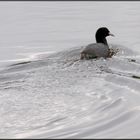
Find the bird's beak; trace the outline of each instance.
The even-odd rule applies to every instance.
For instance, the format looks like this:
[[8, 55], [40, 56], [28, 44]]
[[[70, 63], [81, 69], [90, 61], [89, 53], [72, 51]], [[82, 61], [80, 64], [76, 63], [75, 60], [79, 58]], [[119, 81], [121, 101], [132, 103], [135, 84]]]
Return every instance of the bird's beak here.
[[111, 36], [115, 37], [115, 35], [109, 32], [109, 36]]

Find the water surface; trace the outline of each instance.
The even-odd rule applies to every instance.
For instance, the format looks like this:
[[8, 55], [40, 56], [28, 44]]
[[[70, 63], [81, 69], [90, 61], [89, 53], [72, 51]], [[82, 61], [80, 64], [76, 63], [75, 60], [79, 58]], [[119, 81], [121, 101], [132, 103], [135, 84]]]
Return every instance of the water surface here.
[[[139, 27], [140, 3], [138, 2], [64, 2], [36, 2], [0, 2], [0, 64], [1, 68], [0, 75], [0, 101], [1, 106], [0, 111], [0, 138], [140, 138], [140, 97], [139, 93], [140, 89], [139, 85], [140, 83], [140, 54], [139, 43], [140, 45], [139, 35], [140, 29]], [[80, 52], [86, 45], [95, 41], [94, 35], [98, 27], [105, 26], [116, 36], [114, 38], [108, 37], [107, 39], [111, 47], [119, 49], [117, 55], [107, 59], [89, 60], [80, 60]]]

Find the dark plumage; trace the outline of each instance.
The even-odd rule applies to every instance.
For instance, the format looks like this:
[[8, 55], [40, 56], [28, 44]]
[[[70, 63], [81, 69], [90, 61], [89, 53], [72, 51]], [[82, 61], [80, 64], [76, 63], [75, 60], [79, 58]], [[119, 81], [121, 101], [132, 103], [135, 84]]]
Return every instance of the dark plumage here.
[[105, 27], [102, 27], [100, 28], [96, 31], [95, 37], [96, 39], [96, 43], [90, 44], [84, 48], [84, 49], [81, 53], [81, 59], [85, 59], [83, 58], [87, 59], [94, 58], [102, 57], [106, 58], [109, 57], [109, 51], [110, 53], [109, 48], [106, 38], [108, 36], [113, 36], [115, 35], [111, 34], [109, 30]]

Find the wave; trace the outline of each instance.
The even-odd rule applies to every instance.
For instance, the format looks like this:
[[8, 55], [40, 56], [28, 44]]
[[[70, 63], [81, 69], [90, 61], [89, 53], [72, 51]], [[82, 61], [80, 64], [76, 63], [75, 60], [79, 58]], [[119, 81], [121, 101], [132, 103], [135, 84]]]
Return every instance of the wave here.
[[119, 49], [119, 52], [111, 58], [103, 59], [80, 60], [80, 53], [83, 47], [77, 47], [60, 52], [51, 54], [45, 57], [40, 57], [36, 59], [13, 64], [0, 71], [0, 92], [2, 100], [2, 108], [1, 112], [4, 124], [1, 126], [0, 133], [1, 137], [6, 138], [81, 138], [120, 138], [139, 137], [139, 126], [138, 124], [140, 116], [139, 108], [139, 85], [140, 55], [125, 47], [118, 45], [111, 44], [112, 49]]

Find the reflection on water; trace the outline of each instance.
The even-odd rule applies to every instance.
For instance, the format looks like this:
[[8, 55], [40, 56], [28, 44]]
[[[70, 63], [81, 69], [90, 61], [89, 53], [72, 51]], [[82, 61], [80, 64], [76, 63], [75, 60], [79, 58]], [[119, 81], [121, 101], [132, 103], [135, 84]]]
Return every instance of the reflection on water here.
[[[140, 4], [136, 2], [60, 2], [0, 2], [1, 12], [0, 16], [3, 20], [0, 24], [1, 34], [1, 58], [2, 60], [23, 59], [22, 61], [13, 62], [3, 68], [0, 72], [0, 112], [1, 116], [0, 123], [0, 137], [3, 138], [140, 138], [140, 128], [139, 124], [140, 120], [139, 87], [140, 82], [139, 77], [140, 66], [139, 43], [139, 28], [138, 24], [139, 8]], [[107, 38], [110, 46], [120, 50], [113, 58], [93, 60], [80, 60], [80, 52], [86, 44], [94, 42], [94, 34], [98, 26], [106, 26], [117, 36], [114, 38]], [[30, 54], [26, 59], [16, 57], [20, 54]], [[54, 51], [57, 53], [47, 54], [46, 51]], [[36, 56], [31, 59], [30, 55]], [[4, 62], [5, 66], [8, 63]]]

